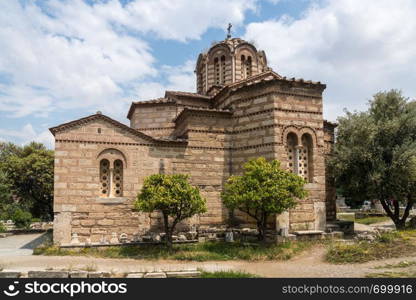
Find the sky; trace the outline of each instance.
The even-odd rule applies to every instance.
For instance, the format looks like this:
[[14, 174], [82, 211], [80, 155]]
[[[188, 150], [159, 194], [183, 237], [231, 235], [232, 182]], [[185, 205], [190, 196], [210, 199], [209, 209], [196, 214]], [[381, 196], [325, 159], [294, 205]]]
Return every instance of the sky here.
[[344, 114], [344, 109], [351, 111], [366, 110], [368, 101], [376, 92], [399, 88], [407, 98], [416, 99], [416, 1], [410, 0], [158, 0], [0, 0], [0, 141], [9, 141], [22, 145], [34, 140], [53, 148], [53, 138], [48, 128], [100, 111], [128, 125], [126, 115], [131, 102], [164, 96], [164, 90], [195, 91], [195, 65], [198, 54], [209, 48], [212, 43], [225, 39], [227, 23], [232, 22], [232, 35], [247, 40], [266, 53], [269, 64], [279, 75], [323, 82], [328, 85], [324, 95], [324, 117], [332, 122]]

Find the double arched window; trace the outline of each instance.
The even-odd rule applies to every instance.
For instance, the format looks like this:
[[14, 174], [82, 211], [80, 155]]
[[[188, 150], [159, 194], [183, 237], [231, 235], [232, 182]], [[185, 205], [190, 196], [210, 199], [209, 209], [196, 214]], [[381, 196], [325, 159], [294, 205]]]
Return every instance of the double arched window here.
[[123, 171], [125, 163], [124, 155], [119, 151], [115, 149], [109, 149], [102, 151], [98, 157], [99, 158], [100, 178], [100, 192], [99, 190], [100, 197], [106, 197], [110, 198], [117, 197], [122, 197], [123, 193]]
[[252, 74], [252, 60], [251, 56], [247, 56], [247, 59], [244, 54], [241, 57], [241, 79], [245, 79], [251, 76]]
[[296, 134], [290, 131], [287, 136], [286, 146], [288, 165], [287, 164], [288, 169], [302, 177], [308, 182], [313, 182], [313, 144], [311, 135], [308, 133], [304, 133], [302, 136], [300, 145], [298, 138]]
[[117, 197], [121, 197], [123, 190], [123, 162], [120, 160], [115, 160], [111, 166], [110, 162], [106, 159], [102, 159], [100, 162], [100, 180], [101, 184], [100, 189], [100, 193], [101, 197], [111, 197], [109, 198]]
[[224, 55], [219, 58], [217, 56], [214, 60], [214, 70], [215, 80], [215, 84], [225, 84], [226, 68], [226, 60]]

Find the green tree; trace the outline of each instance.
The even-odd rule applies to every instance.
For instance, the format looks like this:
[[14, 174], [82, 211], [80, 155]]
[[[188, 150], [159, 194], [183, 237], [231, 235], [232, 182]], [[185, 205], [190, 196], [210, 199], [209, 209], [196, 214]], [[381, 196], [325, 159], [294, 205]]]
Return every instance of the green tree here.
[[[369, 103], [369, 109], [364, 112], [346, 112], [346, 116], [340, 117], [334, 153], [328, 165], [335, 178], [336, 185], [342, 189], [344, 196], [360, 204], [365, 200], [378, 199], [389, 217], [391, 218], [398, 229], [404, 228], [406, 220], [413, 205], [416, 189], [416, 102], [410, 101], [401, 95], [401, 91], [392, 90], [376, 94]], [[406, 207], [401, 213], [400, 204]]]
[[6, 213], [7, 211], [8, 206], [12, 203], [12, 199], [11, 186], [9, 182], [6, 174], [0, 169], [0, 220], [4, 220], [8, 219], [8, 217]]
[[44, 219], [51, 220], [53, 216], [52, 201], [53, 203], [53, 170], [54, 158], [53, 151], [46, 149], [44, 145], [33, 142], [25, 146], [21, 147], [9, 143], [0, 145], [0, 170], [7, 175], [7, 179], [8, 183], [11, 187], [11, 191], [18, 200], [18, 204], [22, 209], [30, 212], [33, 216]]
[[181, 174], [165, 175], [167, 174], [155, 174], [146, 178], [141, 191], [138, 195], [135, 205], [135, 210], [146, 212], [160, 211], [163, 215], [165, 234], [165, 240], [168, 247], [172, 248], [172, 236], [176, 225], [180, 222], [195, 215], [206, 212], [206, 200], [201, 197], [199, 190], [188, 183], [188, 176]]
[[275, 160], [268, 162], [265, 158], [261, 157], [249, 161], [244, 166], [244, 172], [242, 176], [231, 176], [228, 180], [222, 193], [222, 198], [225, 206], [231, 210], [237, 209], [247, 214], [255, 220], [257, 225], [259, 240], [264, 240], [268, 217], [274, 214], [280, 214], [285, 211], [296, 206], [297, 202], [296, 199], [301, 199], [307, 196], [307, 191], [303, 188], [306, 182], [301, 177], [281, 168], [279, 161]]

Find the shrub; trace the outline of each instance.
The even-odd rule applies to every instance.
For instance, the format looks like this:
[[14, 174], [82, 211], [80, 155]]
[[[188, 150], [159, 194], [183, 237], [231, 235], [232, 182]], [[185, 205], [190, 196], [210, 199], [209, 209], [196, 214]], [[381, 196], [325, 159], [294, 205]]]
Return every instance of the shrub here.
[[281, 162], [274, 160], [269, 162], [263, 157], [251, 160], [244, 165], [244, 174], [241, 176], [231, 176], [228, 180], [222, 193], [222, 198], [225, 206], [231, 210], [237, 209], [245, 213], [256, 220], [259, 240], [264, 240], [268, 217], [274, 214], [280, 214], [289, 209], [295, 207], [297, 203], [297, 199], [301, 199], [307, 197], [307, 192], [304, 188], [306, 181], [299, 176], [281, 168]]
[[7, 231], [6, 230], [6, 228], [2, 222], [0, 222], [0, 233]]
[[20, 208], [16, 208], [11, 216], [12, 221], [14, 222], [16, 227], [21, 228], [29, 228], [31, 223], [32, 217], [31, 213], [27, 211], [25, 211]]
[[195, 215], [206, 212], [206, 200], [201, 196], [198, 188], [194, 187], [189, 184], [187, 175], [179, 174], [168, 175], [162, 174], [155, 174], [146, 178], [142, 189], [137, 198], [135, 205], [135, 210], [146, 212], [160, 211], [163, 215], [164, 226], [166, 235], [166, 243], [171, 249], [172, 245], [172, 236], [176, 225], [180, 222]]

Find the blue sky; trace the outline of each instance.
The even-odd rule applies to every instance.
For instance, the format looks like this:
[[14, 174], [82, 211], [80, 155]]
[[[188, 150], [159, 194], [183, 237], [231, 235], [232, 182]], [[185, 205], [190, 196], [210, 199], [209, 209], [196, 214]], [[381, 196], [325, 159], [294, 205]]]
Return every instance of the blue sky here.
[[70, 0], [23, 0], [19, 1], [0, 1], [0, 139], [22, 144], [35, 140], [53, 147], [53, 139], [47, 128], [99, 111], [127, 124], [126, 114], [131, 101], [163, 96], [165, 90], [195, 91], [194, 64], [199, 53], [210, 46], [212, 42], [224, 39], [227, 22], [233, 23], [233, 34], [254, 43], [260, 49], [265, 50], [270, 66], [281, 75], [321, 81], [328, 85], [324, 95], [324, 117], [333, 121], [346, 109], [351, 110], [363, 110], [374, 92], [394, 88], [401, 89], [406, 96], [415, 99], [416, 89], [416, 2], [412, 0], [219, 0]]

